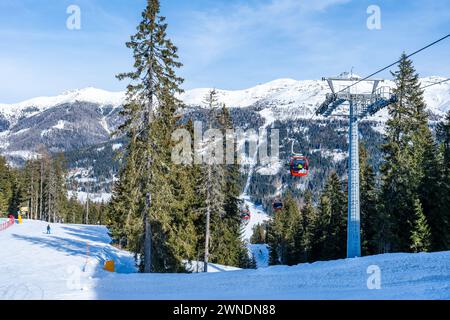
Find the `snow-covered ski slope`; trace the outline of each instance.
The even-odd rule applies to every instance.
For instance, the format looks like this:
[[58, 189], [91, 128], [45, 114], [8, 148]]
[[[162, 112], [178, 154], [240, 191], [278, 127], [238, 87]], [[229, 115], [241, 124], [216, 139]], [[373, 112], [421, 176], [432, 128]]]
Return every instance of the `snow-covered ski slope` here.
[[[256, 225], [264, 223], [266, 221], [270, 220], [269, 216], [261, 205], [257, 205], [251, 201], [251, 197], [249, 196], [248, 192], [255, 170], [255, 166], [257, 163], [258, 151], [261, 141], [259, 141], [258, 146], [252, 156], [248, 170], [248, 175], [247, 180], [240, 198], [243, 202], [244, 208], [248, 208], [250, 212], [250, 219], [245, 226], [242, 237], [244, 241], [250, 242], [250, 239], [253, 233], [253, 229]], [[265, 129], [272, 124], [274, 120], [270, 111], [263, 110], [260, 113], [262, 117], [265, 121], [263, 128]], [[266, 139], [262, 139], [263, 142]]]
[[[46, 223], [25, 220], [22, 225], [16, 225], [0, 233], [0, 299], [450, 299], [450, 252], [411, 254], [388, 254], [361, 258], [302, 264], [293, 267], [279, 266], [249, 270], [240, 270], [210, 273], [174, 274], [136, 274], [132, 254], [110, 246], [106, 228], [99, 226], [65, 225], [52, 225], [52, 235], [45, 234]], [[379, 266], [381, 273], [381, 289], [368, 290], [367, 281], [371, 275], [367, 273], [369, 266]], [[106, 259], [114, 259], [119, 273], [109, 273], [102, 270], [101, 266]]]
[[261, 268], [266, 267], [269, 265], [269, 249], [267, 245], [268, 244], [248, 244], [248, 249], [250, 253], [251, 253], [255, 260], [257, 268]]
[[245, 226], [244, 230], [243, 239], [249, 241], [253, 233], [253, 229], [256, 225], [261, 224], [266, 221], [270, 220], [270, 216], [268, 216], [264, 209], [261, 205], [256, 205], [254, 202], [250, 201], [250, 197], [246, 195], [241, 198], [244, 202], [244, 207], [248, 207], [251, 214], [250, 220], [248, 222]]

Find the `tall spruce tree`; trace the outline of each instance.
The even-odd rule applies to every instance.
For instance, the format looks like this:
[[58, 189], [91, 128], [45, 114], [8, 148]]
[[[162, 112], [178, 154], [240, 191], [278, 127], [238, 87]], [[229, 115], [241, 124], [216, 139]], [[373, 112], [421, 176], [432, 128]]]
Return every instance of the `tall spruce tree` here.
[[[205, 233], [204, 256], [204, 272], [207, 272], [211, 246], [213, 246], [215, 251], [219, 251], [218, 247], [223, 243], [224, 239], [214, 237], [215, 242], [211, 244], [211, 220], [214, 219], [213, 227], [220, 230], [222, 219], [225, 214], [225, 198], [224, 194], [225, 186], [225, 168], [223, 164], [223, 156], [221, 159], [215, 152], [218, 148], [222, 148], [222, 141], [218, 139], [219, 137], [211, 135], [207, 137], [205, 136], [201, 148], [208, 152], [204, 155], [204, 163], [202, 167], [203, 179], [199, 185], [200, 191], [204, 198]], [[217, 113], [219, 107], [217, 97], [217, 92], [211, 89], [205, 98], [205, 104], [208, 109], [208, 132], [212, 133], [212, 129], [217, 129]]]
[[[183, 80], [175, 74], [174, 70], [182, 65], [178, 62], [177, 49], [167, 36], [165, 18], [160, 16], [160, 4], [158, 0], [148, 0], [136, 33], [126, 45], [132, 50], [135, 62], [134, 71], [118, 75], [118, 79], [128, 79], [132, 82], [128, 85], [127, 100], [122, 113], [126, 121], [118, 130], [129, 135], [134, 132], [136, 136], [127, 146], [127, 150], [134, 148], [137, 153], [134, 173], [137, 177], [137, 186], [140, 202], [136, 207], [139, 212], [132, 215], [141, 217], [143, 226], [142, 243], [140, 250], [141, 271], [148, 273], [154, 271], [167, 272], [183, 270], [182, 261], [173, 253], [177, 242], [174, 238], [179, 229], [178, 220], [174, 216], [176, 201], [173, 192], [171, 175], [173, 167], [170, 157], [171, 153], [171, 136], [177, 120], [175, 113], [180, 106], [180, 102], [174, 96], [182, 91], [179, 87]], [[125, 161], [132, 161], [130, 157]]]
[[437, 215], [428, 217], [432, 235], [431, 246], [432, 250], [437, 250], [441, 251], [450, 249], [450, 232], [447, 231], [450, 229], [450, 110], [443, 121], [438, 124], [437, 129], [437, 135], [439, 146], [438, 148], [441, 159], [441, 175], [439, 184], [440, 188], [438, 191], [437, 196], [440, 200], [439, 201], [440, 209]]
[[26, 197], [30, 211], [30, 219], [38, 219], [39, 192], [39, 173], [38, 169], [39, 165], [38, 161], [34, 160], [28, 160], [25, 164], [23, 170], [22, 179], [24, 182], [26, 193]]
[[398, 98], [398, 102], [388, 107], [390, 118], [387, 122], [386, 135], [386, 142], [382, 147], [385, 157], [385, 162], [382, 167], [383, 181], [382, 192], [383, 206], [387, 217], [390, 221], [390, 250], [397, 251], [410, 251], [412, 228], [415, 224], [415, 203], [417, 198], [425, 202], [424, 197], [421, 193], [428, 182], [423, 178], [430, 177], [430, 163], [434, 162], [435, 153], [429, 150], [432, 139], [431, 133], [428, 127], [428, 116], [425, 110], [425, 103], [423, 97], [423, 92], [420, 87], [419, 77], [410, 61], [404, 53], [401, 57], [398, 70], [392, 73], [396, 87], [394, 91]]
[[[204, 253], [206, 228], [205, 223], [206, 222], [205, 215], [205, 194], [202, 190], [201, 184], [204, 183], [204, 170], [203, 165], [192, 161], [192, 164], [188, 166], [185, 171], [189, 176], [187, 183], [187, 188], [194, 191], [187, 204], [186, 211], [190, 212], [190, 216], [193, 220], [194, 230], [196, 241], [194, 251], [194, 259], [199, 262], [203, 258], [200, 254]], [[196, 145], [194, 139], [194, 123], [192, 118], [190, 118], [184, 128], [188, 131], [191, 138], [191, 150], [190, 154], [193, 160]], [[199, 266], [197, 263], [197, 270]]]
[[215, 228], [214, 232], [217, 233], [216, 238], [221, 240], [220, 250], [217, 250], [216, 257], [220, 256], [222, 264], [237, 266], [243, 268], [252, 268], [252, 262], [246, 245], [243, 239], [243, 223], [241, 219], [242, 200], [239, 198], [241, 191], [242, 182], [240, 178], [239, 168], [237, 164], [235, 139], [234, 130], [232, 119], [229, 111], [225, 104], [221, 104], [217, 114], [217, 124], [221, 131], [224, 138], [223, 147], [225, 155], [227, 149], [232, 151], [233, 159], [232, 163], [227, 163], [226, 154], [224, 161], [224, 177], [225, 181], [224, 190], [224, 215], [218, 225], [222, 225], [220, 229]]
[[200, 239], [204, 239], [204, 258], [206, 271], [208, 261], [223, 264], [248, 268], [252, 263], [248, 251], [241, 238], [240, 201], [239, 197], [240, 189], [240, 175], [236, 163], [227, 163], [223, 153], [227, 147], [225, 138], [233, 128], [230, 114], [225, 105], [218, 102], [216, 90], [211, 90], [205, 99], [205, 104], [208, 109], [207, 125], [209, 130], [203, 141], [203, 149], [206, 153], [205, 163], [201, 167], [202, 176], [200, 177], [199, 190], [198, 194], [202, 195], [203, 199], [202, 212], [204, 217], [204, 222], [198, 225], [198, 230], [204, 229], [203, 236], [200, 232]]

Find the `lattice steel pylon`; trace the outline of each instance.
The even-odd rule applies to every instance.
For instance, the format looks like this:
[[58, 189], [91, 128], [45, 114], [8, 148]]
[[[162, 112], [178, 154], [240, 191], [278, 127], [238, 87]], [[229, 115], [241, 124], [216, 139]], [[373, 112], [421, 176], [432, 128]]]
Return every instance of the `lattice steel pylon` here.
[[378, 88], [379, 83], [384, 80], [378, 79], [369, 79], [359, 82], [366, 85], [372, 83], [370, 87], [371, 91], [364, 93], [357, 93], [357, 87], [355, 85], [347, 86], [342, 90], [335, 92], [333, 82], [338, 81], [345, 81], [350, 82], [361, 81], [351, 75], [346, 78], [341, 77], [327, 78], [321, 80], [327, 81], [330, 87], [332, 93], [327, 94], [325, 100], [316, 111], [316, 115], [321, 115], [328, 118], [340, 106], [347, 103], [349, 107], [348, 114], [349, 121], [348, 182], [348, 212], [347, 235], [347, 258], [361, 257], [360, 220], [360, 188], [359, 184], [360, 180], [359, 173], [359, 133], [358, 131], [359, 121], [368, 116], [372, 115], [391, 104], [396, 102], [397, 98], [391, 92], [390, 87], [382, 87]]

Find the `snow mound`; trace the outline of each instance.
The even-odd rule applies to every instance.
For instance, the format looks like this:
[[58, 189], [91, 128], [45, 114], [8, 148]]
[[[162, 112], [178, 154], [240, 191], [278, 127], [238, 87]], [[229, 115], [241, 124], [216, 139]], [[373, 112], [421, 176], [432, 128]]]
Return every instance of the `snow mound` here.
[[[101, 279], [93, 279], [92, 288], [88, 295], [79, 295], [83, 298], [104, 299], [167, 299], [172, 300], [183, 299], [187, 300], [206, 299], [231, 299], [236, 300], [263, 299], [349, 299], [353, 300], [370, 299], [394, 299], [398, 300], [409, 299], [450, 299], [450, 251], [440, 253], [400, 254], [389, 254], [360, 258], [339, 260], [292, 266], [275, 266], [253, 270], [239, 270], [230, 272], [181, 274], [111, 274]], [[372, 281], [374, 271], [378, 270], [380, 277], [379, 288]]]
[[[211, 263], [209, 263], [208, 266], [208, 273], [212, 273], [230, 271], [234, 271], [241, 270], [240, 268]], [[187, 270], [190, 272], [194, 273], [203, 272], [204, 266], [204, 262], [202, 261], [184, 261]]]

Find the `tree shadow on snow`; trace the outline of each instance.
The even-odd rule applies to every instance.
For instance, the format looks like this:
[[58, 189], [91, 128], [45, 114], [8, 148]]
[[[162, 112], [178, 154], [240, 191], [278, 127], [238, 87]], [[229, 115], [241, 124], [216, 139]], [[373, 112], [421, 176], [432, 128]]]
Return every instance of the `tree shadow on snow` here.
[[[38, 245], [42, 247], [47, 247], [70, 255], [87, 256], [87, 242], [85, 241], [74, 239], [68, 239], [52, 235], [47, 238], [43, 237], [36, 237], [13, 234], [12, 236], [19, 240], [27, 241], [33, 244]], [[101, 251], [103, 247], [94, 245], [90, 245], [89, 249], [91, 253], [97, 251]]]
[[76, 227], [78, 228], [67, 227], [63, 226], [65, 227], [61, 227], [61, 229], [65, 230], [68, 235], [74, 236], [85, 239], [89, 241], [95, 242], [110, 243], [110, 239], [107, 235], [101, 234], [99, 233], [98, 228], [90, 228]]
[[[50, 248], [57, 251], [65, 253], [68, 257], [74, 255], [84, 257], [89, 257], [98, 261], [95, 274], [99, 276], [98, 272], [103, 270], [103, 265], [106, 260], [114, 260], [116, 264], [116, 273], [131, 273], [135, 272], [135, 262], [133, 258], [127, 255], [124, 255], [114, 248], [107, 245], [102, 241], [98, 244], [92, 243], [88, 241], [84, 241], [83, 239], [69, 239], [53, 235], [49, 235], [48, 237], [36, 237], [13, 234], [13, 237], [20, 240], [27, 241], [38, 246]], [[79, 231], [74, 235], [80, 235]], [[88, 242], [89, 244], [89, 253], [88, 250]], [[78, 231], [76, 228], [74, 231]]]

